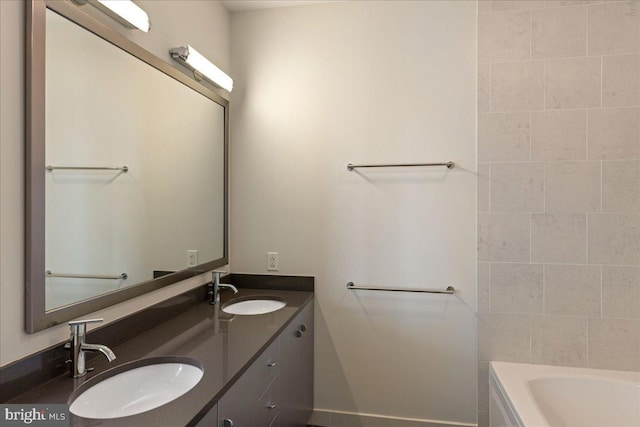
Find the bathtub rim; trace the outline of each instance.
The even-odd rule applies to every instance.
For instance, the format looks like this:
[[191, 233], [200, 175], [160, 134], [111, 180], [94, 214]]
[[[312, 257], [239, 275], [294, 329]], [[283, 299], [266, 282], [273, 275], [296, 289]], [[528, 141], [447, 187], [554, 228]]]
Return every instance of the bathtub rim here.
[[495, 385], [498, 389], [503, 400], [508, 406], [522, 427], [533, 426], [550, 426], [549, 422], [543, 414], [536, 401], [529, 386], [529, 381], [544, 378], [581, 378], [604, 379], [616, 382], [630, 383], [640, 385], [640, 371], [623, 371], [600, 369], [557, 366], [507, 362], [490, 361], [490, 386]]

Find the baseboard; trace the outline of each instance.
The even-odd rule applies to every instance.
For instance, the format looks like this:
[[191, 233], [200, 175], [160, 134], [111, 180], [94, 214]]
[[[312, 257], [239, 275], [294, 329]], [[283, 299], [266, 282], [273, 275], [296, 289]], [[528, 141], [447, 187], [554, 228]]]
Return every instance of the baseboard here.
[[339, 411], [334, 411], [315, 409], [312, 414], [307, 425], [317, 427], [477, 427], [478, 424], [451, 422], [440, 420], [431, 420], [410, 418], [394, 417], [372, 414], [368, 414]]

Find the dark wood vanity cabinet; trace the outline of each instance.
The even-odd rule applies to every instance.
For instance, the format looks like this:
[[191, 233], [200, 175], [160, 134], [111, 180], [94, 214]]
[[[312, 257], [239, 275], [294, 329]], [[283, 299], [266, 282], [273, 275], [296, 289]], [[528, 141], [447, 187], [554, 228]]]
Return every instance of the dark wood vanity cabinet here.
[[[313, 346], [314, 336], [313, 303], [309, 303], [224, 395], [217, 404], [218, 418], [218, 427], [305, 427], [313, 407]], [[198, 426], [211, 425], [210, 421], [203, 424], [204, 418]]]

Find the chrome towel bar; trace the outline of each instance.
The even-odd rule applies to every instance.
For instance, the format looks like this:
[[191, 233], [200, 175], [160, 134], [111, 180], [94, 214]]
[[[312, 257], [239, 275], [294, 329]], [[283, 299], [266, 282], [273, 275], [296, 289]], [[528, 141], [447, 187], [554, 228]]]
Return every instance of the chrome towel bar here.
[[356, 285], [352, 282], [347, 282], [347, 289], [354, 290], [365, 290], [384, 291], [407, 292], [424, 293], [447, 294], [454, 294], [455, 290], [454, 286], [447, 286], [447, 288], [443, 290], [433, 289], [421, 289], [399, 288], [373, 287], [367, 286], [360, 286]]
[[57, 273], [53, 273], [49, 270], [46, 270], [46, 277], [67, 278], [74, 278], [97, 279], [108, 279], [112, 280], [127, 279], [128, 277], [127, 273], [123, 273], [119, 275], [93, 275], [77, 274]]
[[449, 169], [452, 169], [455, 165], [455, 163], [451, 161], [447, 162], [441, 163], [421, 163], [399, 164], [369, 164], [355, 165], [350, 162], [347, 166], [347, 170], [352, 171], [357, 168], [374, 168], [397, 167], [418, 167], [425, 166], [423, 167], [441, 166], [445, 166]]
[[126, 165], [121, 167], [98, 167], [64, 166], [55, 166], [47, 165], [46, 170], [50, 172], [54, 170], [115, 170], [120, 171], [124, 173], [127, 173], [129, 169]]

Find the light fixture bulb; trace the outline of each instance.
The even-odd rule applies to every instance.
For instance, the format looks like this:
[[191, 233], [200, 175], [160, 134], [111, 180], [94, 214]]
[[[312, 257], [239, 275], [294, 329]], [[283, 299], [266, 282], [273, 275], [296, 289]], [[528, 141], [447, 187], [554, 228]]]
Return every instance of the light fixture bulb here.
[[174, 59], [182, 61], [191, 68], [218, 86], [230, 92], [232, 91], [233, 85], [233, 79], [216, 66], [191, 46], [187, 44], [187, 47], [174, 48], [170, 50], [170, 53]]
[[120, 17], [134, 27], [139, 29], [144, 32], [148, 32], [150, 28], [150, 23], [149, 18], [146, 12], [130, 0], [96, 0], [97, 3], [106, 8]]

